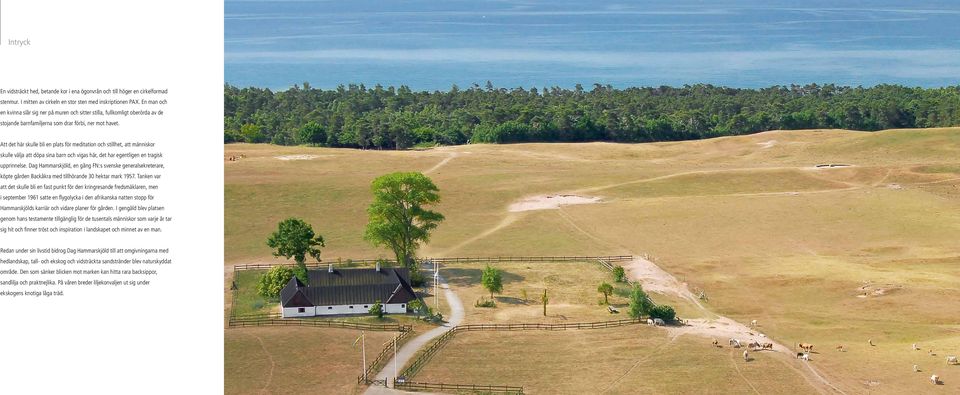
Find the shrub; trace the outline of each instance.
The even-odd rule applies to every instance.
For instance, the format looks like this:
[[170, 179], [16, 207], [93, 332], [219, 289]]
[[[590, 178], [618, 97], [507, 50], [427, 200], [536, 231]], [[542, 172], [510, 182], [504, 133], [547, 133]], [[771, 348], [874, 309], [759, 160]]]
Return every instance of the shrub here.
[[487, 300], [483, 298], [480, 299], [479, 298], [475, 304], [475, 307], [480, 307], [491, 308], [496, 307], [496, 305], [495, 301], [491, 299]]
[[676, 316], [675, 310], [671, 306], [667, 305], [657, 305], [650, 309], [649, 314], [651, 318], [659, 318], [667, 322], [673, 321]]
[[290, 280], [294, 275], [293, 271], [291, 268], [283, 266], [275, 266], [262, 276], [261, 276], [257, 287], [257, 291], [259, 295], [265, 298], [272, 299], [278, 298], [282, 289]]
[[616, 266], [613, 270], [613, 274], [615, 282], [624, 282], [626, 278], [625, 273], [625, 271], [622, 266]]
[[423, 287], [426, 283], [426, 278], [420, 271], [415, 271], [410, 273], [410, 285], [413, 287]]
[[375, 315], [379, 318], [383, 318], [384, 313], [384, 309], [382, 304], [381, 304], [380, 300], [377, 300], [371, 307], [369, 311], [370, 314]]

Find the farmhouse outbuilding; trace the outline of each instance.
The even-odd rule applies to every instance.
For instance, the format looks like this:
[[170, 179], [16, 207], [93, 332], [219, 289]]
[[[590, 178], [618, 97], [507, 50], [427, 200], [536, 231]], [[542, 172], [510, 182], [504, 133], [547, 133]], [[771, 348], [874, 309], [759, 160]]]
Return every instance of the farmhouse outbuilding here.
[[314, 270], [308, 271], [309, 284], [304, 284], [294, 276], [280, 292], [280, 300], [283, 318], [349, 314], [367, 314], [377, 301], [381, 302], [385, 313], [406, 313], [408, 303], [418, 298], [409, 283], [409, 270], [405, 268], [383, 268], [379, 267], [368, 269], [334, 269], [331, 264], [327, 270]]

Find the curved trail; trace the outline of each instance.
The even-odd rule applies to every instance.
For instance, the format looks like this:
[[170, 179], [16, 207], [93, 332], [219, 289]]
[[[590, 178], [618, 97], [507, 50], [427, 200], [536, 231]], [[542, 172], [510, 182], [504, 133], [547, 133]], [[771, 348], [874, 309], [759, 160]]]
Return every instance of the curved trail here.
[[461, 154], [457, 152], [450, 152], [448, 156], [435, 165], [428, 169], [422, 172], [425, 175], [430, 174], [436, 171], [445, 165], [453, 159], [459, 156]]
[[779, 167], [763, 167], [735, 168], [715, 170], [697, 170], [674, 173], [659, 176], [640, 179], [592, 187], [578, 189], [573, 191], [575, 193], [586, 193], [599, 191], [623, 186], [656, 181], [688, 175], [703, 174], [714, 174], [734, 172], [745, 172], [769, 170], [812, 170], [810, 167], [783, 166]]
[[[662, 294], [672, 294], [695, 305], [704, 314], [716, 317], [712, 319], [688, 319], [685, 326], [677, 328], [667, 328], [671, 333], [674, 339], [684, 334], [698, 335], [705, 338], [715, 338], [722, 341], [729, 338], [736, 338], [746, 342], [752, 340], [770, 342], [774, 343], [774, 351], [788, 355], [792, 354], [792, 349], [781, 344], [770, 338], [759, 336], [759, 333], [743, 324], [727, 317], [716, 314], [700, 303], [699, 299], [690, 291], [686, 284], [681, 282], [654, 263], [641, 257], [636, 257], [630, 262], [623, 266], [629, 278], [640, 281], [647, 290]], [[816, 382], [810, 380], [806, 374], [800, 374], [814, 388], [821, 392], [828, 388], [838, 393], [845, 394], [845, 392], [836, 387], [809, 363], [805, 363], [810, 374], [815, 378]], [[583, 233], [590, 233], [574, 223], [568, 215], [567, 220]], [[592, 236], [595, 240], [600, 238]]]
[[614, 380], [608, 383], [599, 393], [608, 393], [613, 388], [617, 385], [631, 372], [638, 366], [643, 362], [649, 359], [653, 355], [654, 355], [662, 349], [666, 347], [675, 342], [676, 337], [672, 337], [670, 341], [662, 344], [658, 346], [649, 353], [645, 355], [640, 358], [629, 368], [625, 372], [619, 376]]
[[[461, 323], [465, 314], [462, 302], [450, 288], [446, 281], [442, 276], [438, 276], [440, 289], [442, 289], [447, 302], [451, 309], [451, 313], [448, 321], [441, 326], [430, 330], [410, 340], [398, 350], [395, 357], [390, 359], [376, 375], [374, 379], [381, 380], [385, 380], [391, 377], [395, 377], [394, 372], [394, 366], [401, 370], [413, 357], [419, 350], [432, 340], [442, 335]], [[382, 387], [370, 386], [364, 394], [395, 394], [395, 390]]]
[[762, 393], [757, 389], [747, 377], [743, 375], [743, 374], [736, 362], [734, 354], [736, 354], [735, 349], [731, 349], [731, 351], [728, 355], [731, 363], [734, 367], [737, 373], [740, 377], [753, 391], [755, 393], [759, 395]]
[[488, 236], [510, 225], [520, 217], [520, 214], [516, 213], [510, 213], [505, 217], [496, 225], [484, 231], [479, 234], [461, 242], [437, 254], [439, 256], [444, 256], [463, 247]]
[[271, 393], [267, 389], [271, 383], [273, 375], [275, 368], [275, 363], [273, 358], [269, 351], [266, 348], [261, 338], [257, 335], [253, 335], [258, 341], [262, 349], [266, 355], [270, 362], [270, 369], [268, 377], [266, 382], [260, 391], [262, 393]]

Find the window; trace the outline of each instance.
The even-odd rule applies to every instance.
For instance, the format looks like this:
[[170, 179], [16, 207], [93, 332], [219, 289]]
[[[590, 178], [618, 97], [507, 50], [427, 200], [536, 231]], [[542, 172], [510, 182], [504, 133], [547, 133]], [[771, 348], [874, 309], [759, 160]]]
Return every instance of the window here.
[[299, 308], [298, 309], [298, 313], [305, 313], [305, 308], [301, 308], [303, 307]]
[[401, 304], [401, 308], [405, 308], [405, 304]]
[[355, 307], [353, 306], [349, 306], [350, 309], [353, 309]]
[[370, 307], [368, 305], [364, 305], [365, 310], [366, 309]]
[[332, 308], [332, 306], [328, 306], [328, 310], [331, 310]]

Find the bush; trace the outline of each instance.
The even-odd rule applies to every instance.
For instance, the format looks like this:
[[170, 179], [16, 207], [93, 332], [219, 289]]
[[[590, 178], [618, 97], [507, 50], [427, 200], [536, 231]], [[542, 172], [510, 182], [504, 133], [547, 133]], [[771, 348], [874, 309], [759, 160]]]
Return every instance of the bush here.
[[380, 300], [377, 300], [374, 305], [372, 305], [369, 311], [370, 314], [375, 315], [379, 318], [383, 318], [384, 313], [384, 309], [382, 304], [381, 304]]
[[424, 275], [419, 271], [413, 271], [410, 275], [410, 285], [413, 287], [423, 287], [426, 283], [426, 279]]
[[676, 315], [675, 311], [671, 306], [667, 305], [657, 305], [652, 307], [649, 314], [651, 318], [659, 318], [667, 322], [675, 320]]
[[272, 299], [278, 298], [282, 289], [290, 280], [294, 275], [293, 271], [291, 268], [283, 266], [276, 266], [272, 268], [260, 278], [257, 288], [257, 291], [259, 295], [265, 298]]
[[625, 273], [625, 271], [622, 266], [617, 266], [612, 270], [615, 282], [624, 282], [626, 278]]
[[491, 299], [489, 300], [482, 298], [475, 303], [475, 307], [493, 308], [497, 306], [496, 305], [495, 301]]
[[649, 314], [651, 318], [659, 318], [667, 322], [673, 321], [676, 316], [675, 310], [671, 306], [665, 305], [657, 305], [650, 309]]

